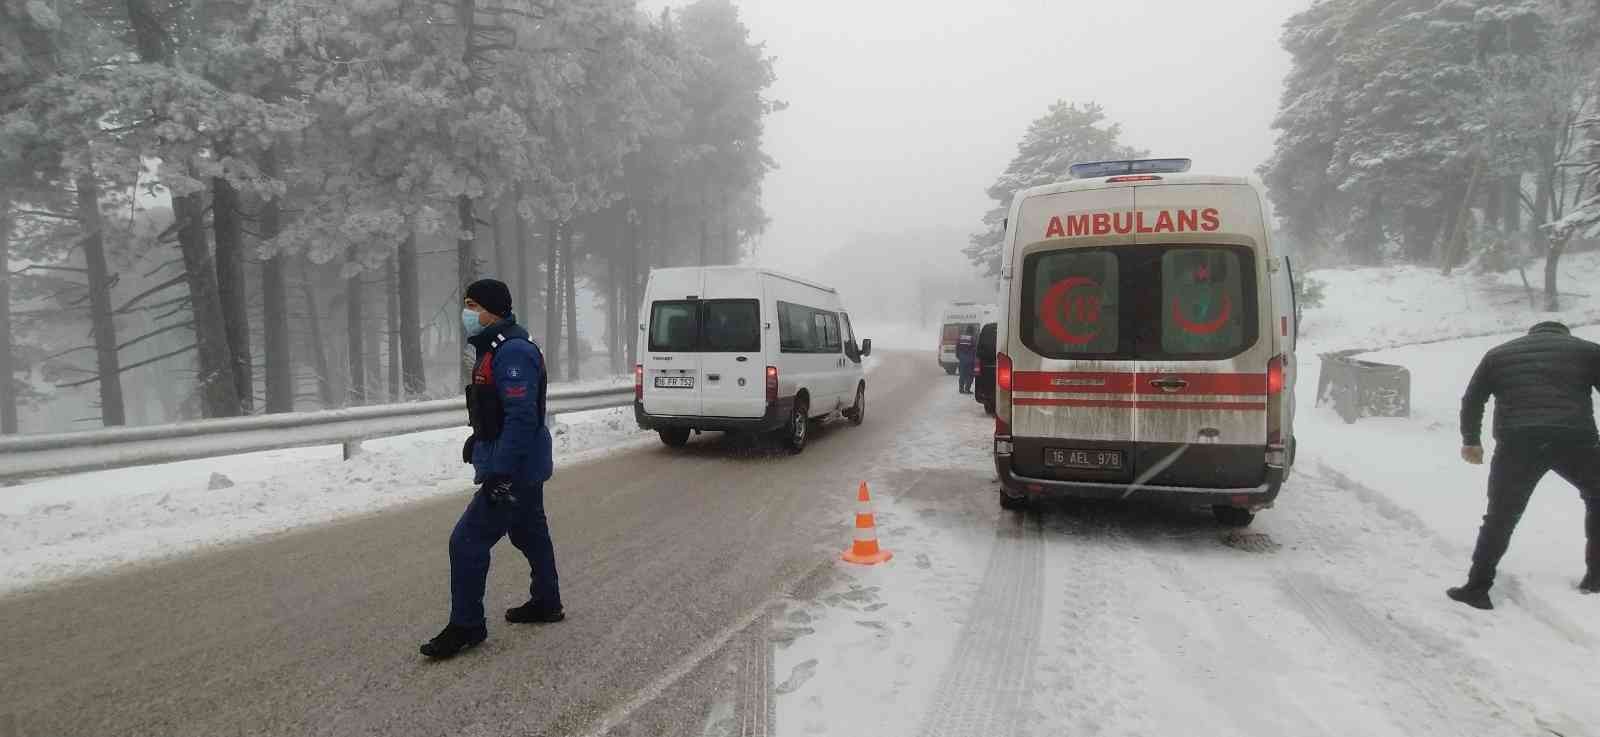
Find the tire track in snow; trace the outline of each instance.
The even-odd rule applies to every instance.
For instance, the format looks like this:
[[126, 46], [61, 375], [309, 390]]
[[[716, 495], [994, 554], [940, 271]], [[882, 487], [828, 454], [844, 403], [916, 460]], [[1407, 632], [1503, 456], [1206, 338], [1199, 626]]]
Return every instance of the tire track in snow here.
[[1407, 626], [1391, 616], [1380, 616], [1365, 606], [1355, 592], [1345, 590], [1314, 573], [1285, 573], [1280, 582], [1289, 603], [1330, 638], [1347, 646], [1343, 651], [1372, 670], [1382, 674], [1386, 682], [1404, 686], [1405, 695], [1390, 692], [1383, 696], [1389, 715], [1406, 727], [1408, 734], [1450, 737], [1493, 734], [1507, 726], [1500, 705], [1475, 685], [1483, 679], [1475, 661], [1462, 655], [1450, 639]]
[[985, 575], [950, 662], [937, 688], [934, 706], [917, 734], [929, 737], [1000, 737], [1025, 734], [1031, 711], [1032, 674], [1043, 618], [1043, 541], [1037, 518], [1030, 515], [1001, 521]]
[[[1462, 561], [1463, 570], [1470, 559], [1470, 550], [1453, 544], [1430, 526], [1418, 515], [1400, 506], [1378, 491], [1366, 486], [1322, 462], [1317, 462], [1318, 476], [1310, 477], [1312, 481], [1320, 480], [1353, 495], [1359, 500], [1373, 507], [1380, 516], [1418, 537], [1429, 541], [1434, 549], [1446, 558]], [[1498, 581], [1498, 589], [1507, 599], [1516, 603], [1531, 617], [1571, 643], [1593, 650], [1597, 643], [1581, 626], [1571, 621], [1548, 602], [1522, 585], [1515, 574], [1501, 572]]]

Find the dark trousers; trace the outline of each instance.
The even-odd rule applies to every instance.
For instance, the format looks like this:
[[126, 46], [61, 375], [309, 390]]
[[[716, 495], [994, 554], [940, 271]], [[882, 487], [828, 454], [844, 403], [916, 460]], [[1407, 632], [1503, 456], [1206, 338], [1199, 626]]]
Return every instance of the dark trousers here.
[[543, 504], [543, 485], [538, 483], [519, 484], [513, 487], [514, 502], [491, 503], [484, 491], [477, 492], [458, 521], [450, 537], [451, 596], [452, 600], [450, 622], [461, 626], [481, 626], [485, 624], [483, 600], [490, 563], [490, 549], [503, 537], [509, 536], [512, 543], [528, 560], [531, 570], [530, 594], [532, 599], [551, 609], [561, 608], [558, 577], [552, 544]]
[[1507, 550], [1513, 532], [1528, 504], [1535, 487], [1546, 474], [1553, 471], [1579, 489], [1586, 504], [1585, 530], [1587, 539], [1586, 562], [1592, 569], [1600, 565], [1600, 446], [1589, 440], [1512, 439], [1503, 440], [1496, 449], [1491, 463], [1488, 494], [1488, 506], [1475, 547], [1469, 585], [1488, 589], [1493, 583], [1497, 566]]
[[959, 382], [958, 391], [964, 393], [971, 391], [974, 383], [974, 362], [962, 360], [958, 364], [958, 372]]

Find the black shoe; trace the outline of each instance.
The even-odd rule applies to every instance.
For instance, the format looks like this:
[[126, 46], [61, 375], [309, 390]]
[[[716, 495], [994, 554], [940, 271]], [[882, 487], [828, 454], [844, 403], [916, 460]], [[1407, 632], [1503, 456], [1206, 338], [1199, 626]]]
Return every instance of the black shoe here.
[[559, 622], [565, 620], [564, 610], [560, 608], [546, 608], [531, 600], [525, 604], [515, 608], [508, 609], [505, 614], [506, 621], [512, 623], [538, 623], [543, 624]]
[[1448, 589], [1446, 593], [1449, 598], [1477, 609], [1484, 610], [1493, 610], [1494, 606], [1488, 594], [1488, 589], [1468, 586], [1463, 586]]
[[447, 659], [482, 643], [487, 637], [486, 627], [468, 627], [452, 624], [448, 625], [434, 638], [420, 647], [421, 654], [433, 659]]
[[1600, 594], [1600, 573], [1591, 569], [1578, 585], [1578, 589], [1581, 593], [1588, 594]]

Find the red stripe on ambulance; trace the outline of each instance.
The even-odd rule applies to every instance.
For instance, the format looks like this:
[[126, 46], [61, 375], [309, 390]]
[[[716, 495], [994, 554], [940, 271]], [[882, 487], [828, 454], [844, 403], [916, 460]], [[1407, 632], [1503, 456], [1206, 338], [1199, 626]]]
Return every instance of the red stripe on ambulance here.
[[[1015, 372], [1013, 379], [1013, 391], [1028, 393], [1089, 394], [1190, 395], [1264, 396], [1268, 394], [1267, 376], [1263, 373], [1184, 373], [1146, 372], [1138, 375], [1128, 372]], [[1170, 392], [1149, 382], [1157, 379], [1187, 382], [1178, 391]]]

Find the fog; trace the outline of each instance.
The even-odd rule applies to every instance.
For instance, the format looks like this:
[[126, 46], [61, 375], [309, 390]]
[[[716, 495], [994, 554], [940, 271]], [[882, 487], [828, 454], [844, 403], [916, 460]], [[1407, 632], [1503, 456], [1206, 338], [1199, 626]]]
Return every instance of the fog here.
[[826, 280], [844, 271], [905, 275], [906, 263], [875, 258], [871, 248], [851, 249], [849, 264], [825, 257], [862, 234], [940, 230], [952, 240], [927, 244], [927, 263], [959, 267], [966, 262], [960, 251], [990, 205], [984, 191], [1005, 167], [1027, 125], [1057, 99], [1100, 102], [1111, 121], [1124, 125], [1123, 141], [1156, 154], [1193, 157], [1197, 170], [1249, 174], [1270, 155], [1274, 139], [1270, 127], [1289, 60], [1278, 44], [1282, 23], [1307, 3], [1269, 0], [1238, 0], [1228, 3], [1224, 23], [1219, 4], [1164, 0], [1089, 3], [995, 0], [979, 3], [817, 0], [749, 0], [739, 3], [743, 19], [776, 60], [773, 96], [790, 106], [768, 118], [766, 145], [779, 167], [764, 183], [764, 200], [771, 224], [754, 248], [757, 263]]

